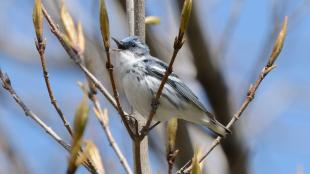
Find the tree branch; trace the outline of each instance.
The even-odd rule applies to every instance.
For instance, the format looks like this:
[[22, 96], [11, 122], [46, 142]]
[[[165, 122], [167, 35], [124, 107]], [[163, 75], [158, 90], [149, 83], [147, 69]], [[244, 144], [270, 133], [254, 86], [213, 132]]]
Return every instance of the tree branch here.
[[[134, 159], [135, 173], [140, 174], [149, 174], [150, 172], [150, 166], [148, 152], [149, 154], [148, 145], [148, 137], [143, 138], [139, 135], [139, 131], [142, 126], [146, 122], [144, 118], [139, 116], [135, 117], [137, 121], [137, 128], [136, 130], [137, 138], [134, 139], [133, 144], [133, 151]], [[134, 15], [128, 13], [128, 14], [131, 19], [128, 20], [134, 20], [134, 35], [138, 36], [143, 43], [145, 43], [145, 4], [144, 0], [133, 0], [134, 2]], [[133, 4], [126, 4], [127, 7]], [[128, 26], [131, 27], [133, 26]]]
[[132, 36], [133, 36], [135, 31], [134, 28], [135, 24], [134, 17], [135, 13], [134, 15], [134, 0], [126, 0], [126, 10], [128, 22], [129, 28], [129, 35]]
[[[264, 79], [276, 66], [274, 63], [278, 57], [282, 49], [284, 42], [286, 34], [287, 26], [287, 22], [288, 18], [286, 16], [285, 18], [282, 27], [282, 28], [274, 45], [273, 50], [269, 58], [267, 63], [263, 69], [262, 70], [254, 84], [251, 84], [248, 90], [246, 99], [245, 100], [238, 111], [234, 115], [230, 121], [226, 126], [227, 129], [230, 129], [236, 121], [238, 121], [243, 113], [254, 98], [256, 92], [261, 83]], [[204, 155], [200, 158], [199, 162], [202, 162], [214, 149], [220, 143], [223, 138], [219, 136], [213, 141], [213, 142], [211, 146]], [[188, 173], [190, 172], [192, 167], [191, 166], [187, 166], [192, 162], [190, 161], [184, 165], [177, 173]]]
[[184, 42], [183, 41], [183, 35], [181, 35], [179, 34], [175, 39], [174, 45], [174, 49], [173, 54], [167, 69], [162, 79], [158, 90], [155, 97], [152, 101], [152, 109], [148, 117], [147, 123], [146, 124], [141, 131], [141, 138], [143, 139], [148, 132], [148, 130], [159, 106], [159, 100], [163, 90], [164, 86], [167, 81], [169, 76], [172, 72], [172, 68], [177, 55]]
[[[47, 21], [52, 33], [54, 34], [61, 44], [69, 56], [78, 66], [85, 74], [94, 84], [96, 87], [106, 98], [118, 112], [118, 106], [116, 101], [114, 98], [102, 84], [82, 63], [81, 62], [83, 56], [80, 54], [79, 50], [74, 47], [75, 46], [70, 45], [64, 36], [65, 35], [61, 32], [56, 24], [50, 16], [43, 5], [42, 6], [42, 11]], [[128, 114], [124, 112], [121, 116], [123, 122], [130, 136], [133, 137], [132, 132], [130, 127], [127, 123], [125, 115], [127, 115]]]
[[144, 0], [135, 0], [134, 7], [134, 34], [139, 37], [142, 42], [145, 42], [145, 5]]
[[[26, 116], [28, 116], [34, 121], [49, 135], [59, 144], [66, 150], [70, 153], [71, 149], [71, 146], [64, 141], [53, 129], [46, 125], [46, 123], [39, 118], [36, 114], [32, 112], [17, 94], [11, 85], [11, 82], [9, 78], [6, 74], [2, 72], [1, 68], [0, 71], [0, 78], [2, 85], [2, 86], [11, 96], [15, 101], [22, 109], [24, 112]], [[93, 173], [97, 173], [95, 169], [88, 159], [83, 165], [91, 172]]]
[[65, 142], [57, 133], [53, 131], [53, 129], [48, 126], [34, 113], [30, 110], [17, 94], [11, 85], [11, 82], [8, 76], [2, 72], [1, 68], [0, 71], [0, 78], [2, 83], [2, 87], [11, 95], [17, 104], [21, 107], [24, 112], [26, 116], [28, 116], [37, 123], [40, 127], [44, 129], [44, 131], [48, 134], [63, 147], [67, 150], [69, 151], [70, 149], [70, 145]]
[[[229, 98], [229, 90], [222, 72], [218, 65], [211, 61], [217, 58], [212, 56], [210, 49], [209, 42], [202, 37], [207, 34], [204, 30], [199, 19], [199, 15], [197, 10], [197, 6], [193, 5], [193, 11], [191, 17], [190, 24], [187, 31], [187, 41], [189, 45], [197, 71], [197, 79], [205, 90], [212, 109], [214, 110], [216, 117], [220, 123], [228, 123], [230, 119], [231, 112], [231, 106]], [[223, 142], [222, 146], [225, 154], [227, 158], [231, 174], [247, 174], [247, 157], [246, 155], [238, 134], [233, 134], [228, 137], [228, 140]], [[177, 1], [179, 9], [182, 6], [181, 1]], [[181, 166], [186, 162], [187, 161], [182, 161]], [[221, 56], [219, 55], [215, 55], [216, 57]], [[233, 133], [235, 128], [232, 128]], [[188, 158], [182, 158], [185, 159], [190, 159]], [[192, 156], [193, 152], [190, 155]]]
[[47, 68], [45, 58], [45, 54], [44, 56], [45, 51], [46, 43], [40, 39], [41, 40], [37, 39], [36, 43], [36, 47], [39, 54], [44, 78], [47, 89], [51, 103], [54, 107], [61, 119], [68, 132], [72, 137], [73, 134], [72, 129], [71, 127], [59, 106], [55, 97], [54, 96], [52, 88], [49, 80], [49, 76]]
[[169, 75], [171, 75], [174, 63], [177, 55], [179, 51], [182, 47], [184, 43], [183, 37], [190, 17], [192, 6], [192, 0], [185, 0], [183, 6], [180, 22], [178, 35], [175, 38], [173, 47], [174, 49], [171, 59], [163, 77], [160, 84], [159, 88], [156, 93], [155, 97], [152, 99], [151, 106], [151, 110], [146, 124], [141, 131], [141, 133], [140, 138], [143, 139], [148, 132], [152, 121], [154, 117], [159, 106], [159, 100], [161, 96], [164, 86], [168, 79]]
[[110, 145], [114, 151], [118, 158], [120, 162], [127, 174], [133, 174], [132, 170], [131, 170], [129, 165], [121, 150], [120, 149], [113, 136], [108, 123], [108, 117], [107, 110], [102, 110], [99, 102], [94, 92], [91, 92], [96, 90], [94, 89], [92, 89], [90, 84], [89, 99], [93, 102], [94, 106], [94, 110], [100, 124], [103, 129], [108, 140]]

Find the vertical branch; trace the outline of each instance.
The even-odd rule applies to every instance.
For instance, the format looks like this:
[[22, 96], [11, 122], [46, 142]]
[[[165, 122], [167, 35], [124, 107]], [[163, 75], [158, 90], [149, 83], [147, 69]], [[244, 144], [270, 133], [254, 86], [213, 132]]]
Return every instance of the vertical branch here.
[[[139, 141], [143, 143], [143, 142], [147, 136], [153, 117], [154, 117], [159, 106], [159, 100], [165, 84], [167, 81], [169, 76], [172, 72], [173, 65], [177, 55], [179, 51], [182, 47], [184, 43], [183, 36], [188, 23], [192, 7], [192, 0], [185, 0], [184, 3], [181, 15], [181, 17], [178, 35], [176, 36], [173, 47], [174, 49], [172, 57], [165, 73], [162, 79], [158, 89], [155, 96], [154, 97], [151, 102], [151, 110], [150, 112], [147, 120], [145, 126], [141, 129], [140, 134], [138, 139], [135, 139], [135, 144]], [[141, 1], [137, 0], [135, 5], [135, 17], [136, 23], [140, 22], [140, 24], [137, 24], [135, 28], [136, 33], [140, 35], [138, 35], [144, 42], [145, 36], [145, 28], [144, 19], [145, 21], [144, 6], [144, 1], [142, 0]], [[133, 154], [141, 156], [141, 151], [139, 155], [139, 153], [136, 152]], [[147, 142], [145, 146], [146, 147], [139, 148], [143, 150], [147, 147]], [[136, 144], [134, 150], [136, 150], [137, 148]], [[145, 160], [141, 159], [143, 162], [145, 162]], [[138, 163], [135, 165], [139, 167]], [[137, 8], [143, 8], [143, 9], [136, 9]], [[142, 154], [147, 154], [147, 151], [146, 152]], [[142, 31], [139, 31], [140, 27]], [[142, 26], [142, 22], [143, 24], [143, 29]], [[143, 35], [142, 37], [141, 35], [142, 33]], [[135, 159], [137, 158], [135, 155]]]
[[142, 42], [145, 42], [145, 7], [144, 0], [135, 0], [134, 7], [134, 34], [139, 37]]
[[[137, 138], [136, 138], [133, 143], [134, 143], [133, 151], [134, 155], [134, 159], [135, 171], [138, 174], [149, 174], [150, 172], [150, 167], [148, 153], [148, 139], [147, 137], [143, 139]], [[145, 5], [144, 0], [135, 0], [134, 7], [134, 35], [138, 36], [142, 42], [145, 42]], [[138, 128], [140, 128], [145, 124], [146, 120], [142, 117], [138, 117], [137, 119], [138, 123]], [[126, 6], [128, 5], [127, 3]]]
[[[141, 159], [141, 153], [142, 155], [141, 151], [146, 151], [147, 153], [144, 155], [148, 156], [147, 154], [148, 152], [148, 141], [146, 144], [140, 141], [138, 140], [134, 140], [133, 152], [134, 154], [134, 165], [135, 173], [138, 174], [143, 174], [145, 173], [141, 171], [144, 171], [148, 173], [150, 173], [149, 170], [149, 168], [145, 168], [149, 166], [144, 166], [142, 164], [143, 161], [141, 161], [142, 157]], [[144, 144], [146, 145], [146, 147], [142, 149], [141, 150], [141, 145], [145, 145]], [[147, 139], [146, 138], [144, 141], [145, 142], [146, 139], [147, 142]], [[142, 165], [143, 166], [143, 170], [142, 167]]]
[[135, 26], [134, 28], [135, 25], [134, 20], [135, 19], [134, 16], [135, 15], [134, 12], [134, 0], [126, 0], [126, 10], [128, 22], [129, 28], [129, 35], [132, 36], [133, 36], [135, 31], [134, 30]]

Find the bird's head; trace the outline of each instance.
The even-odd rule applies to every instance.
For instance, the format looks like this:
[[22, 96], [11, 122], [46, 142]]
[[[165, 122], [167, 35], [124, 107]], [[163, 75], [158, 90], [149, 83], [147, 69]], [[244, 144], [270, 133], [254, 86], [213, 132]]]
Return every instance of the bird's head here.
[[130, 36], [125, 38], [120, 41], [112, 37], [112, 38], [116, 44], [118, 48], [118, 49], [131, 51], [132, 52], [138, 55], [143, 55], [149, 53], [149, 49], [147, 45], [141, 42], [137, 36]]

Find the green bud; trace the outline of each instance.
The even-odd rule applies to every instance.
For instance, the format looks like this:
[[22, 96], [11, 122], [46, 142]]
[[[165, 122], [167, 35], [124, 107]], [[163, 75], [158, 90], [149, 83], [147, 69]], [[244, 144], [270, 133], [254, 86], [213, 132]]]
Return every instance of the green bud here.
[[185, 32], [186, 27], [187, 27], [191, 12], [192, 6], [192, 0], [185, 0], [183, 6], [181, 14], [180, 26], [179, 30], [180, 34]]
[[110, 45], [109, 39], [110, 37], [109, 24], [109, 20], [107, 11], [106, 7], [105, 2], [104, 0], [100, 0], [100, 25], [101, 33], [103, 40], [104, 45], [106, 49], [109, 49]]
[[274, 46], [270, 57], [268, 62], [267, 66], [272, 66], [278, 57], [281, 52], [281, 51], [283, 47], [286, 36], [288, 20], [288, 19], [287, 15], [284, 19], [284, 21], [282, 25], [281, 30], [279, 33], [277, 38], [274, 44]]
[[78, 22], [77, 31], [77, 43], [79, 48], [82, 53], [85, 51], [85, 41], [83, 29], [81, 22]]
[[69, 39], [72, 43], [72, 45], [76, 45], [77, 41], [77, 34], [75, 26], [73, 19], [67, 9], [64, 4], [62, 4], [61, 9], [61, 15], [60, 13], [62, 23], [63, 23], [66, 33]]
[[168, 141], [167, 139], [168, 143], [167, 146], [168, 153], [172, 151], [174, 151], [175, 147], [176, 136], [178, 124], [178, 119], [176, 118], [171, 118], [173, 119], [169, 120], [167, 127], [167, 133]]
[[33, 16], [33, 22], [35, 30], [36, 36], [38, 41], [42, 41], [43, 39], [43, 16], [42, 11], [41, 0], [35, 0], [33, 11], [32, 18]]
[[198, 151], [196, 148], [194, 155], [192, 159], [192, 169], [190, 174], [202, 174], [202, 172], [199, 162], [198, 155]]
[[75, 165], [78, 166], [84, 163], [88, 160], [94, 165], [94, 167], [98, 173], [105, 173], [104, 171], [104, 167], [103, 167], [101, 158], [100, 153], [97, 147], [93, 142], [88, 140], [89, 141], [85, 141], [85, 148], [83, 152], [78, 156], [75, 162]]
[[156, 16], [147, 16], [145, 19], [145, 24], [149, 24], [154, 25], [160, 24], [160, 18]]
[[87, 101], [87, 97], [85, 93], [82, 101], [77, 108], [76, 111], [74, 122], [74, 138], [77, 142], [81, 138], [83, 134], [88, 120], [89, 108]]

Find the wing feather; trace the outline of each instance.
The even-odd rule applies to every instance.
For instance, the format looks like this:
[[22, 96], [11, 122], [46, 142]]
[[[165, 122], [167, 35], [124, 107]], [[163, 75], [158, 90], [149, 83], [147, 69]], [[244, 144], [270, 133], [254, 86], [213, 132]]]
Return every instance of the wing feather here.
[[[201, 110], [205, 112], [209, 117], [214, 118], [213, 114], [207, 111], [207, 110], [203, 105], [198, 99], [198, 98], [184, 83], [175, 73], [172, 73], [169, 77], [167, 81], [168, 86], [169, 85], [179, 93], [182, 97], [188, 101], [192, 102], [194, 104]], [[149, 57], [151, 58], [145, 58], [142, 60], [146, 65], [146, 69], [149, 74], [157, 78], [161, 81], [164, 75], [164, 74], [168, 67], [166, 63], [160, 60], [153, 57]]]

